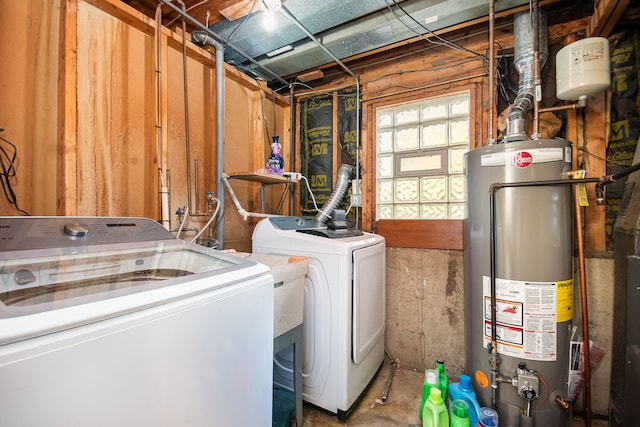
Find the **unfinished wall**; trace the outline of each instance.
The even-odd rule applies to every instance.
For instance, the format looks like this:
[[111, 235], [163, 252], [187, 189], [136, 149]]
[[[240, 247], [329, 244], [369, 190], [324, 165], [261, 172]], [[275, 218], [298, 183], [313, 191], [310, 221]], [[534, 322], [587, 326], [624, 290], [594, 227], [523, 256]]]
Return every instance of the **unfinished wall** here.
[[[0, 8], [0, 54], [3, 59], [0, 63], [0, 90], [2, 101], [0, 105], [0, 127], [5, 129], [0, 135], [17, 146], [16, 177], [12, 180], [19, 207], [33, 215], [55, 214], [57, 197], [55, 183], [58, 172], [56, 161], [57, 133], [58, 52], [60, 7], [58, 1], [21, 1], [17, 2], [3, 2]], [[20, 215], [17, 211], [0, 192], [0, 215]], [[11, 146], [0, 140], [0, 146], [12, 154]]]
[[76, 205], [78, 215], [155, 216], [157, 208], [155, 203], [156, 183], [155, 143], [154, 78], [153, 37], [119, 20], [84, 2], [79, 2], [77, 17], [77, 138], [75, 142], [77, 161], [77, 184]]
[[[154, 21], [117, 0], [68, 0], [60, 3], [34, 0], [27, 2], [9, 2], [0, 8], [1, 37], [0, 52], [9, 60], [0, 65], [0, 81], [7, 101], [0, 106], [0, 126], [7, 129], [3, 136], [17, 145], [17, 175], [12, 181], [22, 208], [36, 215], [93, 215], [142, 216], [159, 219], [159, 168], [164, 181], [170, 185], [171, 227], [176, 230], [179, 224], [175, 211], [188, 205], [187, 145], [190, 153], [191, 211], [206, 212], [206, 192], [215, 192], [218, 172], [216, 167], [214, 54], [188, 42], [187, 59], [189, 126], [185, 125], [182, 42], [179, 28], [161, 31], [161, 65], [156, 74]], [[224, 168], [233, 171], [255, 171], [265, 164], [265, 122], [280, 135], [287, 159], [289, 139], [287, 98], [269, 93], [274, 102], [262, 103], [263, 89], [257, 82], [229, 67], [225, 67], [225, 134], [226, 144]], [[253, 222], [240, 219], [233, 205], [228, 203], [225, 215], [225, 238], [237, 249], [248, 250]], [[260, 210], [260, 186], [254, 183], [238, 183], [238, 195], [248, 210]], [[206, 222], [206, 215], [188, 218], [186, 239]], [[17, 211], [5, 201], [0, 203], [0, 215], [18, 215]], [[158, 145], [156, 116], [159, 107], [161, 118], [161, 141]], [[156, 75], [161, 80], [161, 95], [156, 95]], [[273, 205], [274, 191], [267, 191], [267, 202]], [[197, 180], [195, 174], [195, 160], [199, 163]]]

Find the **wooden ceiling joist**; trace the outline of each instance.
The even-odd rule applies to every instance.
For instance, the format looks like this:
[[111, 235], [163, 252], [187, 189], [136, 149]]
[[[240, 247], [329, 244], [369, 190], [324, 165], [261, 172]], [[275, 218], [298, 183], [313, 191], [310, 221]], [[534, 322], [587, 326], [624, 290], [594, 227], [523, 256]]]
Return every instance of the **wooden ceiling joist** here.
[[593, 15], [587, 29], [587, 36], [592, 37], [598, 36], [603, 37], [607, 37], [612, 32], [614, 27], [624, 12], [629, 3], [629, 0], [601, 0], [596, 2]]

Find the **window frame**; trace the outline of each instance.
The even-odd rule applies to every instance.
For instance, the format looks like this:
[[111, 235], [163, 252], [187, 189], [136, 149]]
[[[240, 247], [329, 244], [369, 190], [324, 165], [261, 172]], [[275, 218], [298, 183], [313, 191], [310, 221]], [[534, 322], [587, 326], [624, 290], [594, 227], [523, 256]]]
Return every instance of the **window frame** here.
[[442, 85], [387, 97], [381, 97], [367, 101], [363, 105], [363, 123], [368, 124], [363, 127], [363, 156], [362, 163], [364, 172], [362, 183], [362, 191], [365, 196], [362, 213], [363, 227], [384, 236], [388, 247], [398, 247], [436, 249], [453, 249], [460, 250], [464, 249], [463, 234], [464, 220], [444, 219], [390, 219], [376, 220], [376, 139], [377, 131], [376, 113], [377, 109], [391, 107], [403, 102], [411, 102], [441, 96], [452, 95], [459, 92], [468, 91], [470, 103], [470, 135], [469, 150], [482, 146], [488, 127], [481, 123], [487, 123], [486, 106], [482, 105], [484, 98], [481, 81], [467, 81], [456, 85]]

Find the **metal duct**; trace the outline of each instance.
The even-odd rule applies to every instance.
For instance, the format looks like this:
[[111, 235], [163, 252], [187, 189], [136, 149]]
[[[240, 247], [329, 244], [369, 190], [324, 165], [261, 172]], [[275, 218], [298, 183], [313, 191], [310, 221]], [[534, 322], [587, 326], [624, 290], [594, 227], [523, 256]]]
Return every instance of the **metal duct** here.
[[350, 178], [354, 168], [353, 166], [347, 164], [343, 164], [338, 171], [337, 183], [332, 193], [327, 201], [316, 215], [314, 219], [318, 222], [323, 223], [328, 219], [335, 208], [344, 196], [348, 188], [350, 182]]
[[519, 75], [519, 88], [518, 93], [509, 111], [506, 124], [507, 126], [506, 135], [503, 142], [511, 142], [529, 139], [525, 131], [525, 120], [527, 113], [534, 107], [536, 77], [535, 72], [535, 55], [536, 49], [535, 34], [538, 33], [538, 47], [540, 62], [539, 70], [543, 67], [548, 57], [548, 36], [546, 15], [539, 9], [535, 8], [538, 12], [537, 14], [530, 11], [520, 12], [514, 16], [514, 63]]
[[[337, 0], [326, 0], [322, 2], [314, 2], [307, 0], [287, 0], [285, 4], [288, 10], [340, 60], [417, 36], [416, 32], [422, 33], [426, 31], [407, 17], [387, 0], [370, 0], [357, 2]], [[290, 76], [329, 63], [325, 54], [313, 41], [308, 41], [304, 34], [280, 14], [276, 14], [276, 30], [269, 33], [262, 30], [262, 13], [252, 13], [233, 35], [230, 42], [278, 76]], [[418, 22], [425, 23], [430, 30], [434, 31], [488, 15], [487, 0], [403, 0], [400, 5]], [[258, 67], [235, 54], [236, 49], [226, 45], [225, 61], [252, 75], [262, 75], [269, 82], [274, 79]], [[240, 24], [224, 20], [213, 24], [210, 28], [224, 39]], [[499, 12], [527, 4], [528, 0], [502, 0], [496, 3], [495, 11]], [[294, 49], [270, 57], [266, 55], [288, 45]], [[387, 4], [397, 11], [398, 18], [387, 9]]]

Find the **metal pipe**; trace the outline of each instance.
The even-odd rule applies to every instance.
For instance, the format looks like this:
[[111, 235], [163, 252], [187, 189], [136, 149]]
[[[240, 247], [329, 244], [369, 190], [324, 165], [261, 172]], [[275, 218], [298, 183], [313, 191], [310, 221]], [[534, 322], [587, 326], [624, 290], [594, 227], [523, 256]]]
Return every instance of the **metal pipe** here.
[[579, 271], [581, 299], [582, 320], [583, 328], [583, 345], [584, 369], [585, 413], [585, 426], [591, 426], [591, 383], [590, 360], [589, 338], [588, 313], [585, 264], [584, 241], [584, 234], [582, 226], [582, 212], [580, 204], [580, 196], [578, 190], [574, 188], [574, 195], [576, 222], [576, 227], [578, 251]]
[[168, 168], [166, 171], [166, 181], [165, 183], [168, 190], [167, 210], [169, 214], [169, 218], [168, 222], [169, 226], [169, 229], [171, 229], [171, 183], [170, 171]]
[[538, 1], [534, 0], [532, 6], [533, 45], [534, 53], [534, 95], [533, 114], [532, 139], [536, 140], [540, 139], [539, 126], [539, 106], [541, 99], [540, 53], [539, 50], [539, 14]]
[[[156, 98], [156, 146], [158, 162], [158, 167], [161, 175], [162, 173], [163, 164], [162, 149], [162, 124], [161, 103], [162, 89], [161, 76], [162, 70], [161, 55], [162, 57], [161, 40], [162, 14], [162, 5], [158, 3], [155, 14], [155, 27], [154, 31], [155, 45], [156, 50], [155, 54]], [[160, 177], [160, 182], [162, 182], [162, 174]]]
[[564, 409], [569, 409], [570, 405], [568, 402], [564, 400], [561, 396], [557, 395], [554, 400], [556, 403]]
[[158, 184], [159, 190], [158, 205], [159, 221], [167, 230], [171, 230], [171, 223], [169, 201], [170, 199], [169, 184], [163, 180], [163, 166], [162, 119], [161, 107], [162, 99], [162, 84], [161, 79], [162, 67], [161, 56], [162, 58], [161, 39], [162, 17], [161, 5], [159, 3], [156, 8], [155, 15], [154, 41], [156, 50], [155, 55], [155, 83], [156, 143], [156, 155], [158, 163]]
[[[294, 172], [295, 168], [295, 161], [294, 154], [295, 156], [294, 140], [295, 136], [294, 132], [295, 112], [296, 107], [295, 104], [294, 85], [290, 83], [289, 87], [290, 91], [290, 115], [289, 138], [290, 142], [289, 147], [289, 170]], [[289, 215], [292, 215], [293, 211], [293, 206], [292, 193], [293, 195], [292, 187], [288, 187], [290, 188], [289, 195], [289, 201], [288, 210]]]
[[[227, 42], [217, 34], [202, 24], [197, 20], [179, 8], [172, 4], [171, 0], [159, 0], [157, 1], [167, 6], [187, 20], [194, 26], [202, 31], [213, 39], [210, 43], [205, 36], [205, 41], [213, 46], [218, 45], [224, 50], [224, 47], [229, 48], [233, 50], [254, 65], [265, 71], [277, 80], [286, 85], [290, 84], [275, 73], [256, 61], [254, 59], [231, 43], [227, 41]], [[196, 36], [195, 32], [193, 35]]]
[[195, 210], [196, 214], [193, 215], [196, 216], [201, 216], [201, 214], [207, 215], [205, 214], [207, 213], [201, 213], [199, 209], [199, 191], [200, 193], [199, 184], [199, 163], [198, 159], [194, 159], [194, 178], [195, 184], [194, 182], [195, 204]]
[[[191, 216], [200, 216], [207, 215], [204, 213], [199, 213], [197, 206], [194, 212], [192, 208], [192, 201], [191, 162], [189, 112], [188, 81], [187, 52], [186, 25], [186, 21], [183, 14], [182, 22], [182, 55], [183, 77], [184, 118], [185, 134], [186, 173], [187, 185], [187, 204]], [[176, 1], [181, 5], [183, 13], [186, 14], [186, 8], [184, 2], [181, 0]], [[197, 193], [195, 198], [198, 198]]]
[[[215, 84], [216, 124], [216, 172], [219, 177], [222, 174], [224, 166], [223, 160], [224, 152], [224, 46], [216, 40], [217, 35], [194, 18], [185, 12], [176, 7], [170, 0], [158, 0], [158, 2], [167, 6], [204, 32], [213, 38], [209, 43], [215, 48], [215, 72], [216, 80]], [[216, 223], [216, 236], [220, 244], [219, 248], [223, 250], [224, 240], [224, 185], [219, 178], [216, 184], [216, 191], [221, 213], [220, 219]], [[233, 50], [246, 57], [247, 55], [237, 49]], [[227, 46], [234, 47], [228, 43]], [[281, 79], [284, 83], [289, 83]]]
[[216, 194], [217, 194], [220, 217], [216, 223], [216, 237], [219, 243], [219, 249], [224, 249], [224, 224], [225, 192], [224, 185], [221, 181], [221, 177], [224, 171], [224, 70], [224, 49], [222, 45], [216, 43], [215, 50], [215, 88], [216, 94], [215, 98], [216, 102], [216, 123], [215, 127], [216, 131], [216, 173], [218, 177], [216, 184]]
[[[537, 8], [538, 12], [534, 15], [537, 16], [534, 29], [530, 14], [526, 11], [518, 13], [514, 16], [514, 62], [519, 75], [519, 84], [518, 93], [507, 115], [507, 126], [506, 135], [502, 142], [510, 142], [528, 139], [525, 129], [525, 121], [527, 113], [534, 107], [536, 96], [535, 92], [536, 88], [535, 67], [536, 57], [533, 45], [538, 45], [537, 51], [540, 51], [539, 34], [538, 27], [542, 26], [546, 28], [546, 21], [545, 16], [540, 14]], [[544, 53], [539, 54], [538, 59], [540, 63], [546, 62], [548, 51], [545, 32]]]
[[490, 145], [495, 143], [494, 130], [497, 127], [495, 121], [495, 115], [494, 111], [495, 107], [494, 90], [494, 76], [495, 72], [494, 55], [495, 55], [494, 48], [495, 12], [495, 0], [490, 0], [489, 5], [489, 49], [488, 53], [489, 59], [489, 74], [488, 79], [489, 83], [488, 87], [489, 95], [488, 125], [489, 123], [487, 143]]
[[571, 110], [576, 110], [581, 108], [585, 108], [587, 104], [587, 95], [581, 95], [576, 103], [558, 106], [547, 107], [543, 108], [539, 108], [539, 113], [546, 112], [560, 111]]
[[382, 395], [379, 401], [383, 404], [385, 404], [387, 400], [394, 375], [395, 371], [398, 366], [398, 364], [385, 347], [385, 352], [386, 356], [390, 359], [391, 370]]

